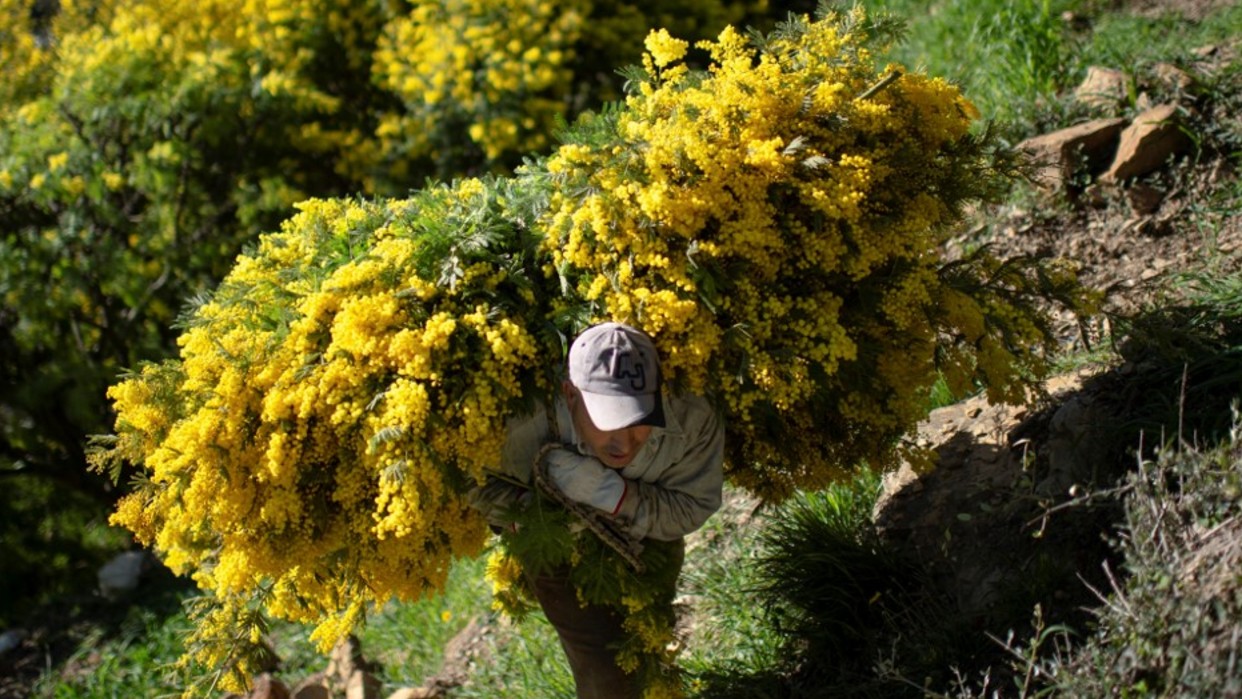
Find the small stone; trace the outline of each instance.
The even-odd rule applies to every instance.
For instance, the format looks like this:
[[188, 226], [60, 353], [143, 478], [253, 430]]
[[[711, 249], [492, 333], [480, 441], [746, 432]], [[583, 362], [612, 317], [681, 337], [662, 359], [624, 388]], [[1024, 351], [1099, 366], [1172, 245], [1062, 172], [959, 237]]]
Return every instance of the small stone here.
[[1106, 182], [1120, 182], [1152, 172], [1160, 168], [1173, 156], [1183, 151], [1189, 144], [1189, 138], [1182, 132], [1177, 105], [1165, 104], [1145, 112], [1134, 119], [1133, 123], [1122, 132], [1113, 163], [1100, 180]]
[[1098, 172], [1108, 164], [1115, 154], [1119, 136], [1129, 123], [1124, 118], [1111, 118], [1090, 121], [1024, 140], [1015, 147], [1029, 156], [1033, 164], [1040, 168], [1035, 177], [1037, 183], [1046, 188], [1064, 187], [1074, 178], [1080, 165], [1084, 162], [1090, 172]]
[[8, 630], [0, 635], [0, 656], [1, 656], [19, 647], [26, 638], [28, 634], [24, 629], [17, 628]]
[[144, 551], [137, 550], [120, 553], [99, 569], [97, 576], [100, 592], [106, 599], [118, 599], [137, 588], [142, 574], [148, 565], [148, 554]]
[[255, 678], [251, 692], [247, 695], [247, 699], [290, 699], [290, 695], [288, 689], [280, 680], [276, 679], [266, 672]]
[[296, 685], [292, 691], [292, 699], [331, 699], [331, 693], [326, 684], [325, 674], [321, 672], [308, 677]]
[[1092, 25], [1092, 21], [1090, 17], [1079, 13], [1067, 10], [1061, 13], [1061, 20], [1067, 27], [1073, 31], [1087, 31], [1091, 29]]
[[1096, 209], [1103, 209], [1107, 207], [1108, 203], [1108, 189], [1099, 183], [1092, 183], [1084, 190], [1082, 200], [1089, 206]]
[[1090, 66], [1083, 81], [1075, 90], [1074, 94], [1077, 101], [1086, 105], [1099, 108], [1115, 107], [1121, 104], [1127, 95], [1127, 77], [1122, 71], [1098, 66]]
[[1158, 80], [1166, 86], [1172, 89], [1184, 91], [1192, 87], [1195, 81], [1193, 77], [1189, 73], [1170, 63], [1163, 62], [1155, 65], [1153, 70]]
[[1135, 183], [1125, 190], [1126, 199], [1131, 209], [1136, 215], [1143, 216], [1153, 214], [1158, 210], [1165, 196], [1165, 192], [1153, 186], [1142, 183]]

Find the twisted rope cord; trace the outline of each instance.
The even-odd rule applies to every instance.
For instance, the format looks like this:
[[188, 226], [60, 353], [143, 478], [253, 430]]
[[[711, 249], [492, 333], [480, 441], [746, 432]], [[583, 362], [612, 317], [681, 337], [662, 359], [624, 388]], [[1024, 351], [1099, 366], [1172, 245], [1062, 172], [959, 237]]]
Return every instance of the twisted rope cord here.
[[556, 448], [563, 448], [564, 444], [560, 442], [560, 433], [555, 414], [556, 406], [551, 405], [548, 412], [548, 421], [552, 440], [543, 445], [536, 455], [532, 470], [534, 481], [539, 490], [566, 509], [570, 513], [577, 518], [605, 544], [618, 553], [636, 573], [645, 573], [646, 567], [641, 558], [643, 547], [641, 542], [629, 536], [612, 521], [604, 516], [602, 512], [573, 500], [564, 494], [547, 473], [547, 453]]

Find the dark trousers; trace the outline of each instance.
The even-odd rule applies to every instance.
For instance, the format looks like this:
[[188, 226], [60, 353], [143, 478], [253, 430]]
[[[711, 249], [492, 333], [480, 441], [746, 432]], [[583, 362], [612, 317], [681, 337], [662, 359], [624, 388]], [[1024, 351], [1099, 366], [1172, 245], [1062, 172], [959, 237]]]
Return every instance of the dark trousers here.
[[[535, 595], [546, 616], [557, 632], [573, 675], [578, 699], [638, 699], [643, 691], [636, 677], [623, 671], [616, 663], [616, 649], [626, 637], [621, 616], [611, 608], [597, 605], [581, 605], [574, 588], [566, 573], [554, 573], [535, 578], [532, 583]], [[677, 568], [680, 568], [685, 546], [677, 546]]]

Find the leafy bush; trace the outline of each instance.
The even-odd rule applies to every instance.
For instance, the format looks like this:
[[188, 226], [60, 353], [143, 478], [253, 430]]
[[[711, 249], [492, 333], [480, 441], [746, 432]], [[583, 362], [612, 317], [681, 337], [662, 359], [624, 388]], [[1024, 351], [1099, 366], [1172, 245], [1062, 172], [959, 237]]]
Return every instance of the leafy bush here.
[[0, 608], [0, 628], [21, 627], [32, 605], [58, 600], [63, 607], [67, 599], [86, 597], [98, 587], [97, 571], [119, 549], [125, 547], [128, 537], [121, 529], [106, 527], [108, 512], [98, 502], [72, 490], [58, 489], [51, 481], [15, 478], [6, 484], [6, 497], [0, 500], [0, 549], [5, 552], [0, 558], [0, 594], [4, 599], [25, 601], [24, 605]]
[[374, 57], [373, 77], [381, 87], [399, 100], [399, 107], [382, 113], [373, 144], [380, 165], [374, 169], [376, 192], [397, 196], [429, 175], [439, 178], [509, 171], [529, 154], [546, 152], [560, 126], [586, 111], [624, 97], [622, 78], [611, 70], [620, 56], [625, 61], [640, 54], [643, 39], [651, 27], [664, 27], [693, 41], [711, 39], [728, 24], [768, 29], [790, 11], [810, 12], [816, 5], [810, 0], [745, 1], [659, 0], [549, 3], [543, 0], [429, 0], [411, 3], [411, 11], [394, 17], [383, 26]]
[[[345, 94], [332, 94], [332, 86], [365, 83], [342, 61], [335, 73], [318, 73], [318, 83], [306, 76], [306, 56], [345, 51], [346, 47], [319, 40], [329, 25], [350, 19], [328, 11], [240, 13], [229, 3], [149, 3], [99, 6], [66, 2], [43, 31], [51, 47], [9, 57], [28, 60], [28, 88], [8, 94], [0, 118], [0, 209], [7, 225], [0, 246], [0, 340], [5, 350], [0, 376], [3, 386], [3, 466], [97, 492], [100, 486], [83, 482], [82, 435], [102, 429], [109, 419], [102, 392], [121, 368], [168, 355], [175, 334], [170, 326], [184, 300], [215, 283], [226, 271], [243, 242], [284, 219], [292, 203], [312, 193], [352, 191], [358, 182], [319, 165], [324, 150], [306, 145], [305, 129], [343, 139], [350, 128], [328, 125]], [[15, 20], [4, 31], [23, 38], [33, 32]]]
[[1242, 521], [1242, 457], [1235, 433], [1232, 439], [1214, 449], [1169, 449], [1154, 462], [1144, 462], [1128, 480], [1125, 526], [1117, 543], [1126, 559], [1124, 580], [1103, 599], [1096, 633], [1066, 664], [1047, 669], [1057, 690], [1071, 696], [1151, 695], [1173, 697], [1231, 696], [1242, 692], [1242, 680], [1237, 673], [1238, 633], [1237, 621], [1242, 612], [1236, 573], [1242, 562], [1238, 523]]

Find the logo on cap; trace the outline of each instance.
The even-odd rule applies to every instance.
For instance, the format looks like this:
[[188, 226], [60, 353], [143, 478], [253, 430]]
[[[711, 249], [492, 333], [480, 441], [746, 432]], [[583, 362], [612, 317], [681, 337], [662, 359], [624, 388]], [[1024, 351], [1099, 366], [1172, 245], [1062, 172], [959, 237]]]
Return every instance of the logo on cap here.
[[593, 326], [579, 335], [571, 346], [568, 359], [569, 380], [580, 392], [588, 414], [598, 428], [608, 430], [642, 424], [664, 426], [664, 419], [660, 394], [658, 356], [651, 338], [635, 328], [621, 323], [610, 322]]
[[633, 362], [633, 352], [624, 351], [617, 353], [614, 357], [613, 369], [612, 374], [614, 379], [621, 381], [629, 378], [629, 386], [636, 391], [643, 391], [646, 387], [646, 375], [643, 364]]

